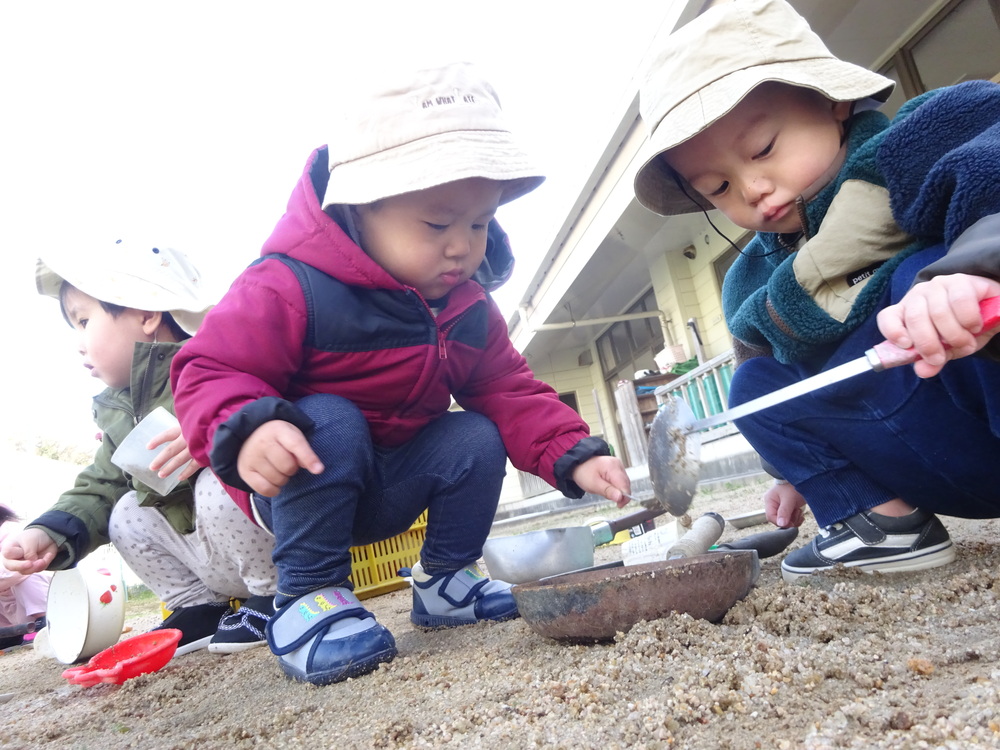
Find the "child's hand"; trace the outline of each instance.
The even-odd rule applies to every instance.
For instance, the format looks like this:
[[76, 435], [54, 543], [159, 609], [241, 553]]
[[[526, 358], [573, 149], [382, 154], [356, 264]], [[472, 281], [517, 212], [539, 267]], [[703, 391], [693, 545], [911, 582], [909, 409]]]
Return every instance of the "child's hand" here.
[[41, 529], [35, 528], [29, 528], [10, 535], [5, 539], [0, 551], [4, 565], [8, 570], [26, 575], [43, 571], [47, 568], [58, 552], [58, 547], [53, 539]]
[[186, 440], [182, 435], [179, 425], [172, 427], [157, 435], [147, 444], [146, 449], [152, 449], [167, 442], [166, 446], [150, 464], [149, 469], [157, 472], [160, 477], [167, 477], [187, 462], [187, 466], [179, 476], [179, 480], [186, 480], [195, 474], [202, 465], [195, 460], [189, 452]]
[[804, 519], [804, 507], [806, 502], [799, 492], [791, 484], [783, 483], [774, 485], [765, 492], [763, 497], [767, 519], [773, 524], [781, 528], [793, 527], [799, 527]]
[[325, 468], [300, 429], [286, 421], [274, 420], [265, 423], [256, 429], [244, 443], [237, 458], [237, 469], [240, 476], [256, 493], [271, 498], [302, 468], [313, 474], [320, 474]]
[[578, 465], [572, 472], [571, 479], [584, 491], [604, 496], [620, 508], [627, 504], [630, 500], [623, 494], [631, 491], [630, 480], [621, 461], [617, 457], [607, 456], [595, 456]]
[[912, 347], [922, 356], [914, 365], [915, 374], [924, 378], [936, 375], [948, 360], [967, 356], [981, 349], [1000, 328], [981, 333], [982, 319], [979, 309], [979, 301], [1000, 294], [1000, 283], [984, 277], [960, 274], [938, 276], [913, 286], [900, 302], [880, 311], [876, 319], [881, 332], [891, 342], [904, 349]]

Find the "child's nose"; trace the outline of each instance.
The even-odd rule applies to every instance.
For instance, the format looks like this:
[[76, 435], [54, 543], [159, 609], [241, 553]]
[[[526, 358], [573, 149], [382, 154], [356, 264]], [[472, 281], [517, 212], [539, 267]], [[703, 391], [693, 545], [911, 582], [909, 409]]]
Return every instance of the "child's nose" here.
[[751, 204], [755, 204], [765, 195], [770, 191], [769, 182], [764, 178], [758, 175], [754, 175], [746, 180], [743, 192], [747, 202]]
[[471, 252], [473, 237], [463, 232], [456, 232], [449, 240], [446, 249], [446, 254], [450, 257], [463, 257]]

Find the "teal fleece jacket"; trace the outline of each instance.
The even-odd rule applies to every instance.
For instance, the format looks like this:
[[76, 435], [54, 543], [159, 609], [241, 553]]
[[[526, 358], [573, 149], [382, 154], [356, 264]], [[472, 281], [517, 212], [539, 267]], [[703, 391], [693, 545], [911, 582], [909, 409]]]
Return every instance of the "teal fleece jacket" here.
[[[892, 218], [877, 231], [895, 232], [898, 245], [873, 264], [854, 271], [862, 283], [844, 316], [833, 315], [818, 302], [815, 290], [804, 288], [796, 268], [796, 249], [788, 249], [778, 234], [757, 233], [727, 274], [723, 289], [723, 310], [738, 349], [754, 349], [756, 354], [770, 354], [782, 362], [822, 361], [838, 343], [874, 312], [891, 275], [901, 261], [920, 248], [939, 242], [952, 243], [977, 220], [1000, 210], [997, 186], [1000, 182], [1000, 86], [984, 81], [975, 81], [929, 92], [906, 103], [891, 123], [879, 112], [863, 112], [850, 119], [845, 163], [835, 179], [804, 207], [807, 240], [835, 230], [824, 223], [832, 203], [851, 182], [862, 182], [886, 191]], [[839, 218], [849, 226], [854, 217]], [[871, 228], [858, 226], [858, 235]]]

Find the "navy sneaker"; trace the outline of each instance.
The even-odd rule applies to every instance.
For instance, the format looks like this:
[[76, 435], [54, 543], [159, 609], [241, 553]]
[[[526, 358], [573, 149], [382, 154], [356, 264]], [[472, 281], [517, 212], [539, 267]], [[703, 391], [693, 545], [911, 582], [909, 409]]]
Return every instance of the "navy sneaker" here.
[[411, 570], [413, 598], [413, 608], [410, 616], [411, 622], [421, 627], [430, 628], [453, 627], [471, 624], [484, 620], [502, 621], [517, 618], [519, 614], [509, 583], [491, 580], [485, 576], [476, 563], [454, 572], [432, 575], [426, 573], [418, 561]]
[[218, 627], [208, 646], [209, 652], [224, 654], [235, 653], [266, 644], [265, 627], [269, 619], [274, 613], [274, 596], [253, 596], [242, 602], [237, 611], [224, 614], [219, 622]]
[[375, 621], [374, 615], [363, 607], [349, 588], [330, 586], [303, 595], [282, 606], [268, 621], [265, 630], [269, 647], [278, 658], [281, 669], [289, 678], [318, 685], [330, 684], [373, 671], [382, 663], [392, 660], [398, 654], [395, 641], [389, 630]]
[[207, 647], [218, 629], [221, 619], [232, 611], [228, 602], [213, 602], [177, 608], [153, 630], [171, 628], [180, 629], [183, 633], [174, 656], [181, 656]]
[[781, 566], [783, 579], [789, 583], [817, 571], [827, 570], [838, 564], [859, 568], [866, 572], [897, 572], [923, 570], [948, 564], [955, 559], [955, 549], [946, 529], [936, 516], [919, 508], [905, 517], [889, 517], [867, 510], [824, 529], [807, 545], [791, 552], [784, 559]]

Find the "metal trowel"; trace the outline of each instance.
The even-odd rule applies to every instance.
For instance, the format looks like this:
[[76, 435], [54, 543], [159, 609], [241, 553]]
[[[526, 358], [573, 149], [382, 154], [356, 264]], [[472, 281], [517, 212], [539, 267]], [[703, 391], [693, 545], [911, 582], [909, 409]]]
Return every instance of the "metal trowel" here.
[[[916, 362], [921, 357], [912, 349], [902, 349], [886, 340], [866, 351], [864, 355], [805, 379], [712, 416], [686, 424], [686, 429], [696, 431], [707, 429], [762, 410], [863, 373], [876, 372]], [[1000, 297], [993, 297], [980, 301], [980, 311], [983, 321], [982, 331], [987, 331], [1000, 324]]]
[[[689, 507], [698, 481], [700, 446], [699, 431], [726, 423], [866, 372], [875, 372], [916, 362], [920, 357], [913, 349], [901, 349], [886, 340], [870, 349], [861, 357], [707, 418], [696, 420], [689, 406], [680, 397], [672, 397], [661, 406], [651, 426], [649, 445], [649, 460], [650, 478], [657, 501], [674, 515], [682, 515]], [[983, 321], [982, 331], [986, 331], [1000, 324], [1000, 296], [980, 301], [980, 311]]]

